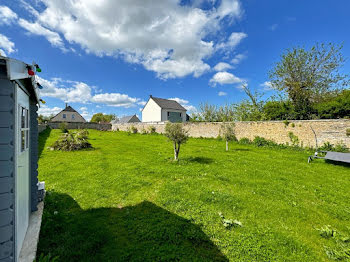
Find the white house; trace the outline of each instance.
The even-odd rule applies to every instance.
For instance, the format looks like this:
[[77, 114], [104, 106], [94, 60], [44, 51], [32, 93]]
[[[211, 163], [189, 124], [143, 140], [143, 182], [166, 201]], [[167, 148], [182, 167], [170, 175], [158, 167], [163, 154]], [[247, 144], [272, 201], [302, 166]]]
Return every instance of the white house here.
[[160, 122], [164, 121], [177, 122], [186, 122], [186, 109], [177, 102], [173, 100], [170, 100], [161, 98], [157, 98], [150, 95], [150, 97], [142, 111], [142, 122]]
[[27, 229], [31, 227], [31, 218], [38, 209], [38, 173], [37, 169], [38, 151], [38, 130], [37, 113], [39, 101], [38, 94], [38, 85], [35, 80], [35, 67], [14, 59], [0, 56], [0, 261], [20, 261], [20, 255], [23, 251], [22, 247], [29, 246], [36, 247], [35, 240], [26, 237]]
[[85, 123], [86, 121], [77, 111], [67, 104], [66, 105], [65, 109], [64, 109], [55, 116], [51, 118], [50, 122], [70, 122], [81, 123]]

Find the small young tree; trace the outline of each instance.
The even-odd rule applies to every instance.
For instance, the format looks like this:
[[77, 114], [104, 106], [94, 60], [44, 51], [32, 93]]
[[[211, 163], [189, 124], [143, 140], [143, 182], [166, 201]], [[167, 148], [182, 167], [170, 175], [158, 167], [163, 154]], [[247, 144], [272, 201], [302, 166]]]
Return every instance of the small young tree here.
[[183, 144], [187, 142], [188, 138], [188, 131], [186, 131], [181, 123], [167, 123], [165, 129], [165, 135], [169, 140], [173, 142], [174, 146], [174, 160], [178, 161], [178, 157], [180, 149], [181, 144]]
[[234, 141], [238, 140], [236, 138], [234, 129], [235, 125], [234, 123], [226, 123], [221, 126], [221, 130], [220, 131], [222, 137], [226, 142], [226, 151], [230, 150], [228, 145], [229, 141]]

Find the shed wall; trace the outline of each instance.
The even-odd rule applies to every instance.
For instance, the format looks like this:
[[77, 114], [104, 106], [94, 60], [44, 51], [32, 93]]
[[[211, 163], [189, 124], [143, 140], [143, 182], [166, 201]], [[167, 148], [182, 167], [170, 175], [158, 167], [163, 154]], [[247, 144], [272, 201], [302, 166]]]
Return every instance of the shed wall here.
[[13, 82], [9, 81], [4, 75], [0, 75], [0, 262], [9, 261], [14, 261], [14, 240], [15, 242], [14, 229], [15, 220], [14, 213], [14, 208], [15, 168], [15, 114], [14, 116], [15, 108], [15, 103], [14, 86]]

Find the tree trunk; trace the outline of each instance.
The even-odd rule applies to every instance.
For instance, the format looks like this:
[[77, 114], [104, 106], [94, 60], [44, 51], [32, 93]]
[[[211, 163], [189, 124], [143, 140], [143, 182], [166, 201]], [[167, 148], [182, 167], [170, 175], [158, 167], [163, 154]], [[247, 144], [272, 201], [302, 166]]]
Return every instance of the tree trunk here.
[[174, 160], [177, 161], [178, 159], [178, 153], [176, 144], [174, 141]]
[[228, 141], [226, 141], [226, 151], [230, 150], [229, 149], [228, 145]]

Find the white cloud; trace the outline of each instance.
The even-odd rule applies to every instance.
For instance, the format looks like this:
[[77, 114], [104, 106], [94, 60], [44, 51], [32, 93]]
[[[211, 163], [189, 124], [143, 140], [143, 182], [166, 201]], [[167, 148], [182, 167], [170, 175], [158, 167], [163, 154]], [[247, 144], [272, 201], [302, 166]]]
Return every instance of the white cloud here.
[[17, 18], [17, 14], [12, 11], [11, 9], [6, 6], [0, 6], [0, 25], [3, 24], [8, 25], [14, 22]]
[[233, 32], [230, 36], [226, 42], [223, 42], [216, 45], [216, 49], [228, 49], [232, 50], [233, 49], [238, 45], [240, 44], [240, 42], [248, 36], [246, 33], [242, 32]]
[[[26, 9], [36, 18], [33, 23], [20, 18], [19, 24], [24, 28], [34, 34], [45, 36], [51, 44], [65, 50], [61, 34], [69, 44], [79, 44], [87, 53], [93, 53], [99, 56], [119, 56], [131, 63], [141, 64], [148, 70], [156, 72], [158, 77], [166, 79], [186, 76], [191, 74], [196, 78], [211, 68], [204, 60], [213, 55], [216, 50], [215, 34], [220, 31], [223, 23], [231, 23], [240, 18], [243, 11], [239, 0], [208, 1], [212, 6], [202, 10], [199, 4], [182, 4], [178, 1], [172, 0], [156, 0], [102, 1], [41, 0], [43, 7], [40, 11], [32, 8]], [[247, 34], [240, 32], [231, 34], [225, 46], [234, 48]]]
[[80, 110], [83, 111], [87, 111], [88, 110], [87, 107], [81, 107]]
[[273, 90], [273, 87], [271, 82], [270, 81], [266, 81], [263, 83], [259, 85], [262, 87], [264, 87], [264, 90], [269, 91], [269, 90]]
[[13, 52], [15, 52], [15, 44], [11, 41], [4, 35], [0, 34], [0, 49], [1, 47], [5, 56], [6, 56], [6, 55], [5, 51], [9, 53], [9, 54]]
[[225, 92], [220, 91], [218, 94], [218, 96], [226, 96], [228, 94]]
[[175, 97], [176, 98], [169, 98], [169, 100], [173, 100], [177, 102], [185, 108], [188, 112], [188, 113], [192, 113], [197, 111], [196, 107], [190, 104], [188, 100], [183, 99]]
[[244, 80], [236, 76], [231, 73], [225, 72], [218, 72], [210, 79], [210, 83], [215, 86], [217, 84], [223, 85], [226, 84], [239, 84], [244, 82]]
[[46, 105], [41, 105], [38, 111], [38, 115], [49, 116], [58, 114], [61, 110], [62, 112], [62, 108], [56, 107], [51, 108]]
[[215, 71], [224, 71], [231, 68], [233, 67], [229, 64], [224, 62], [219, 62], [214, 68]]
[[29, 22], [26, 20], [21, 18], [18, 22], [19, 25], [26, 30], [31, 34], [42, 36], [46, 38], [53, 46], [58, 47], [63, 51], [67, 51], [67, 50], [64, 46], [63, 42], [60, 36], [57, 32], [54, 32], [42, 26], [42, 25], [37, 22], [33, 23]]
[[246, 54], [238, 54], [234, 56], [234, 57], [231, 61], [231, 63], [235, 64], [236, 65], [237, 65], [248, 56], [244, 55]]
[[278, 24], [274, 24], [270, 26], [269, 25], [269, 30], [274, 31], [278, 28]]
[[60, 99], [65, 102], [75, 102], [86, 103], [91, 100], [91, 94], [93, 88], [82, 82], [64, 80], [59, 78], [55, 78], [48, 80], [42, 78], [36, 75], [37, 81], [44, 87], [40, 91], [40, 96], [52, 97]]
[[125, 94], [115, 93], [106, 93], [102, 94], [98, 94], [93, 96], [91, 100], [92, 102], [97, 103], [105, 104], [109, 106], [117, 107], [121, 107], [128, 108], [133, 107], [140, 103], [141, 103], [140, 99], [136, 98], [129, 97], [129, 96]]

